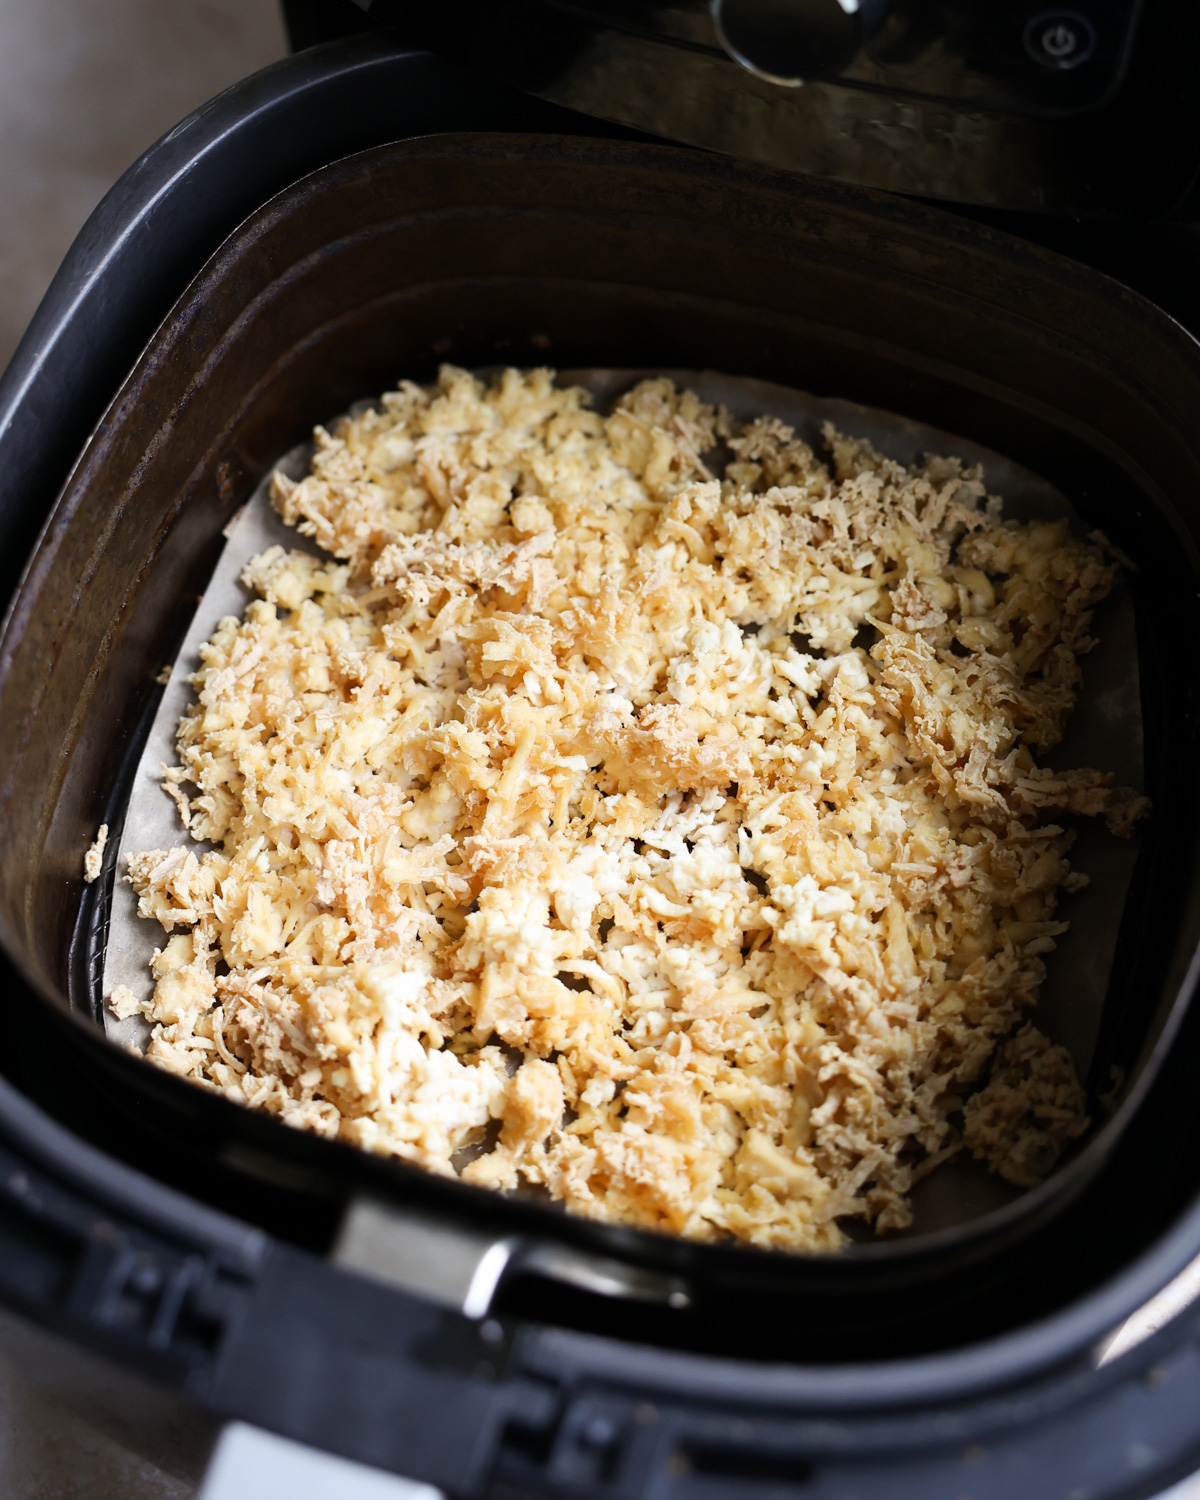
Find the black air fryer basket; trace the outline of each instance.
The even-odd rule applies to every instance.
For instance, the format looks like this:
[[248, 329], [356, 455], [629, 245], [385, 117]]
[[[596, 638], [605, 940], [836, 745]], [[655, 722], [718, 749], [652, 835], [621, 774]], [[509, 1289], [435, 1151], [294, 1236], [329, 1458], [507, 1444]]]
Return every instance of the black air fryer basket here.
[[[461, 1491], [740, 1494], [755, 1475], [771, 1494], [966, 1494], [959, 1468], [977, 1447], [970, 1495], [1005, 1495], [1019, 1444], [1046, 1466], [1053, 1431], [1074, 1432], [1076, 1475], [1096, 1469], [1096, 1495], [1142, 1493], [1080, 1434], [1093, 1422], [1111, 1435], [1161, 1387], [1162, 1462], [1185, 1469], [1192, 1443], [1183, 1394], [1200, 1375], [1193, 1345], [1148, 1344], [1135, 1360], [1160, 1359], [1157, 1385], [1123, 1383], [1130, 1360], [1094, 1372], [1096, 1345], [1197, 1252], [1200, 1018], [1187, 1009], [1200, 930], [1196, 678], [1190, 655], [1200, 624], [1200, 346], [1154, 307], [1112, 281], [1033, 247], [911, 203], [676, 148], [560, 135], [448, 134], [373, 147], [302, 177], [234, 230], [171, 309], [92, 434], [45, 524], [0, 638], [0, 922], [26, 987], [12, 990], [10, 1043], [26, 1094], [135, 1174], [98, 1177], [93, 1215], [46, 1228], [47, 1244], [84, 1242], [90, 1282], [73, 1262], [50, 1298], [62, 1328], [133, 1361], [158, 1339], [155, 1373], [200, 1404]], [[274, 461], [332, 413], [404, 376], [430, 378], [440, 363], [721, 369], [898, 412], [995, 449], [1051, 481], [1133, 561], [1148, 791], [1155, 805], [1125, 913], [1105, 1013], [1102, 1059], [1127, 1075], [1116, 1111], [1070, 1163], [1010, 1208], [967, 1228], [815, 1258], [693, 1243], [576, 1220], [538, 1202], [503, 1198], [299, 1132], [154, 1069], [105, 1040], [97, 1008], [108, 882], [82, 886], [82, 856], [101, 822], [118, 831], [163, 661], [172, 659], [222, 543], [221, 530]], [[498, 1285], [466, 1308], [385, 1251], [336, 1270], [323, 1258], [363, 1206], [398, 1244], [437, 1241], [449, 1261], [504, 1246]], [[66, 1172], [72, 1147], [47, 1125], [45, 1171]], [[170, 1265], [138, 1303], [129, 1278], [157, 1255]], [[167, 1187], [264, 1231], [183, 1206]], [[31, 1211], [8, 1175], [9, 1216]], [[93, 1244], [101, 1212], [124, 1226]], [[10, 1299], [41, 1310], [33, 1291], [7, 1289]]]

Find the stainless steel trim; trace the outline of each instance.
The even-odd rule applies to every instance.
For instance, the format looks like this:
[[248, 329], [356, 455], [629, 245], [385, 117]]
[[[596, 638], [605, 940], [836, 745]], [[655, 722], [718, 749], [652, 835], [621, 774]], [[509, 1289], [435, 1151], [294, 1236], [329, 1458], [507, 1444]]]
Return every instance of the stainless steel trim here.
[[601, 1296], [662, 1304], [679, 1311], [691, 1305], [691, 1293], [685, 1281], [549, 1241], [484, 1235], [368, 1197], [358, 1197], [349, 1207], [331, 1257], [334, 1263], [457, 1310], [474, 1321], [487, 1318], [504, 1276], [517, 1272], [538, 1275]]

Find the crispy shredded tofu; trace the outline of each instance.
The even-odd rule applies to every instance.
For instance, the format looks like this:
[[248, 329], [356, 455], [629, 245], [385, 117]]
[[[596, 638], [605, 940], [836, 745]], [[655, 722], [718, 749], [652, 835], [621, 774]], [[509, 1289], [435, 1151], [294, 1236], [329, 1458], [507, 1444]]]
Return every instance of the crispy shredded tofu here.
[[85, 883], [91, 884], [100, 877], [103, 867], [103, 861], [109, 835], [109, 828], [107, 824], [101, 824], [92, 845], [85, 851], [83, 866]]
[[1069, 1053], [1028, 1024], [997, 1049], [986, 1086], [967, 1100], [964, 1109], [964, 1145], [1002, 1177], [1019, 1187], [1033, 1187], [1051, 1170], [1065, 1142], [1081, 1135], [1087, 1129], [1086, 1100]]
[[117, 984], [106, 996], [107, 1005], [111, 1014], [119, 1021], [142, 1015], [144, 1008], [136, 994], [128, 986]]
[[890, 1232], [910, 1223], [910, 1185], [964, 1141], [977, 1153], [1017, 1184], [1035, 1181], [1084, 1125], [1084, 1101], [1067, 1055], [1026, 1026], [1056, 934], [1058, 892], [1079, 887], [1057, 812], [1100, 816], [1124, 836], [1147, 805], [1097, 770], [1049, 771], [1034, 758], [1056, 744], [1077, 693], [1092, 608], [1111, 589], [1116, 567], [1061, 523], [1004, 524], [977, 471], [940, 456], [909, 469], [828, 428], [828, 463], [769, 415], [741, 425], [663, 379], [644, 380], [603, 417], [580, 389], [556, 389], [551, 371], [508, 371], [488, 385], [449, 366], [432, 389], [405, 383], [364, 415], [317, 434], [310, 476], [273, 479], [274, 506], [330, 558], [271, 548], [243, 576], [261, 597], [208, 643], [167, 781], [193, 838], [214, 847], [138, 853], [128, 861], [141, 912], [173, 933], [155, 958], [149, 1057], [166, 1068], [310, 1129], [498, 1189], [536, 1188], [593, 1219], [801, 1250], [835, 1250], [854, 1215]]

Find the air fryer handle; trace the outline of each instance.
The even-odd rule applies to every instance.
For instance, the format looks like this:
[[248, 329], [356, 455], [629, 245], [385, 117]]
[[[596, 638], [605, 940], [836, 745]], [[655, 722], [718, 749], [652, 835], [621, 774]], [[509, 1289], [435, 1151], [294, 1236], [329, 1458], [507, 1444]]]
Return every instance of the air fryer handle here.
[[361, 1195], [350, 1202], [332, 1257], [336, 1264], [457, 1310], [475, 1321], [488, 1317], [503, 1279], [514, 1274], [534, 1274], [598, 1295], [683, 1309], [691, 1305], [691, 1292], [683, 1280], [553, 1241], [524, 1237], [481, 1234], [440, 1219]]

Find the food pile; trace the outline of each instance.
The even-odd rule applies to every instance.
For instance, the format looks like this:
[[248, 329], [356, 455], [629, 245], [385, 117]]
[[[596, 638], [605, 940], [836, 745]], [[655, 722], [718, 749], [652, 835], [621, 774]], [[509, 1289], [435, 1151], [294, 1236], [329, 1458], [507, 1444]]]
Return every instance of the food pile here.
[[964, 1148], [1019, 1186], [1036, 1182], [1088, 1122], [1070, 1057], [1027, 1023], [1056, 934], [1058, 893], [1078, 888], [1059, 812], [1100, 817], [1125, 836], [1146, 804], [1099, 771], [1043, 769], [1076, 697], [1092, 608], [1112, 587], [1114, 564], [1059, 522], [1005, 524], [976, 471], [940, 456], [909, 469], [828, 428], [823, 458], [770, 415], [739, 423], [662, 378], [642, 381], [606, 417], [544, 370], [509, 370], [488, 384], [449, 366], [430, 389], [407, 383], [331, 433], [319, 428], [309, 477], [272, 481], [275, 508], [327, 555], [272, 548], [245, 568], [258, 599], [207, 644], [166, 784], [193, 839], [211, 847], [137, 853], [127, 866], [142, 912], [172, 933], [155, 959], [153, 1000], [114, 991], [112, 1009], [152, 1021], [151, 1060], [288, 1122], [498, 1189], [535, 1188], [593, 1219], [801, 1250], [837, 1249], [848, 1217], [902, 1229], [914, 1181]]

